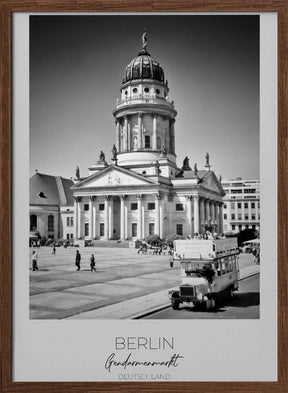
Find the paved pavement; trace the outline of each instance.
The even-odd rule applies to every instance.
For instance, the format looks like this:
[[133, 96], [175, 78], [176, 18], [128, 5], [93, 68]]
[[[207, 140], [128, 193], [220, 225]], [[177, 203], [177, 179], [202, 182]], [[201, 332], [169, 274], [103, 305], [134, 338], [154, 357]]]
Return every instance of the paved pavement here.
[[[56, 248], [56, 255], [52, 255], [52, 249], [48, 247], [43, 247], [38, 251], [39, 257], [39, 271], [35, 272], [30, 271], [30, 319], [60, 319], [64, 318], [77, 319], [132, 319], [168, 305], [169, 301], [167, 295], [167, 290], [180, 285], [180, 266], [169, 268], [169, 256], [149, 255], [138, 255], [136, 249], [110, 248], [81, 248], [80, 252], [82, 256], [81, 269], [78, 273], [74, 264], [75, 256], [75, 249]], [[241, 254], [240, 261], [241, 277], [259, 272], [259, 265], [254, 265], [251, 254]], [[96, 261], [96, 272], [90, 272], [89, 261], [90, 253], [94, 253]]]

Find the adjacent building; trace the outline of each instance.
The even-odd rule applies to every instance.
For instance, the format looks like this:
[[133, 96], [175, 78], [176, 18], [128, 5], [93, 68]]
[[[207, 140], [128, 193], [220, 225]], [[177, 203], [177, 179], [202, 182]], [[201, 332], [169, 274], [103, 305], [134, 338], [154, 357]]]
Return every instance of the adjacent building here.
[[259, 230], [260, 228], [260, 180], [242, 180], [240, 177], [233, 180], [222, 180], [222, 186], [226, 194], [224, 198], [223, 215], [223, 226], [224, 232], [235, 232], [235, 233], [248, 228]]
[[59, 176], [51, 176], [46, 174], [42, 174], [37, 172], [30, 178], [29, 185], [29, 225], [30, 233], [38, 232], [42, 238], [58, 240], [60, 238], [70, 239], [74, 237], [74, 223], [73, 200], [73, 195], [71, 189], [74, 183], [71, 179], [67, 179]]

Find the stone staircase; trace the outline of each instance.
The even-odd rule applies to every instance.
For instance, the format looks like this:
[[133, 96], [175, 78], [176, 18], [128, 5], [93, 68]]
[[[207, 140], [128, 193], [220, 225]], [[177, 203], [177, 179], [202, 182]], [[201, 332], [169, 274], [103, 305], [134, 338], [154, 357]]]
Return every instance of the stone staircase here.
[[[127, 248], [131, 247], [130, 243], [134, 243], [135, 242], [127, 241], [108, 240], [93, 240], [92, 242], [92, 246], [90, 246], [90, 247], [115, 248]], [[133, 248], [135, 247], [134, 245]]]

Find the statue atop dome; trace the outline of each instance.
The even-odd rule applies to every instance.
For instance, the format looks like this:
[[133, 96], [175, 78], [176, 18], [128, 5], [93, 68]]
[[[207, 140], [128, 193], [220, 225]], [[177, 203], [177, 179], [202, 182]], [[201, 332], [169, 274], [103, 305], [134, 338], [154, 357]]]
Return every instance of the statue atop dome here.
[[142, 36], [142, 50], [144, 51], [148, 50], [146, 49], [147, 47], [147, 34], [145, 30]]

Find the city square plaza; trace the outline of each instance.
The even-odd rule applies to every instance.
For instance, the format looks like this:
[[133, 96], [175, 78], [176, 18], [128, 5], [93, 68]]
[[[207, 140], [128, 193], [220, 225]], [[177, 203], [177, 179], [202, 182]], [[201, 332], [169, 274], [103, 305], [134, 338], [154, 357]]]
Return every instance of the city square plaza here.
[[[179, 264], [177, 262], [171, 269], [169, 255], [138, 254], [138, 250], [133, 248], [123, 248], [115, 244], [115, 247], [83, 247], [77, 248], [81, 255], [81, 271], [76, 271], [75, 261], [76, 249], [72, 247], [65, 248], [56, 246], [56, 252], [54, 256], [52, 247], [42, 247], [36, 250], [38, 257], [38, 271], [31, 271], [31, 263], [32, 247], [29, 252], [30, 286], [30, 319], [60, 319], [64, 318], [103, 319], [133, 319], [152, 311], [169, 305], [168, 290], [179, 285], [181, 281]], [[255, 265], [252, 254], [239, 254], [240, 279], [259, 272], [259, 265]], [[96, 272], [91, 272], [90, 265], [90, 257], [93, 252], [96, 263]]]

